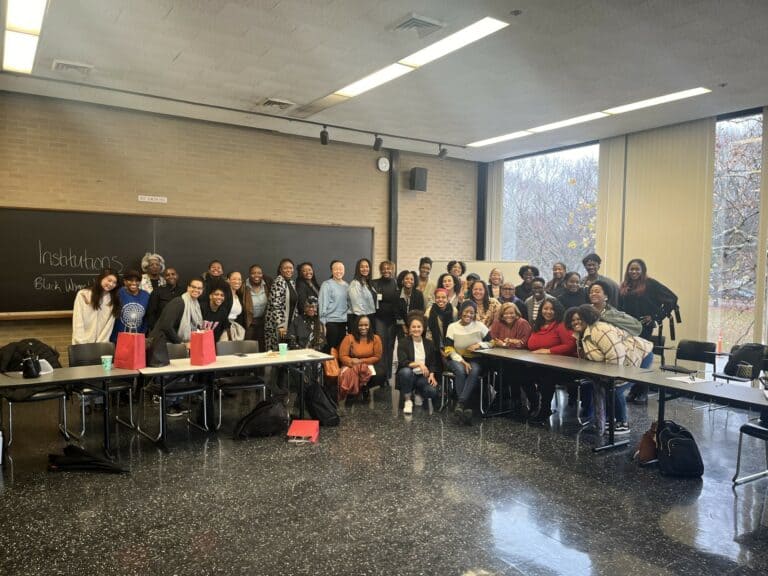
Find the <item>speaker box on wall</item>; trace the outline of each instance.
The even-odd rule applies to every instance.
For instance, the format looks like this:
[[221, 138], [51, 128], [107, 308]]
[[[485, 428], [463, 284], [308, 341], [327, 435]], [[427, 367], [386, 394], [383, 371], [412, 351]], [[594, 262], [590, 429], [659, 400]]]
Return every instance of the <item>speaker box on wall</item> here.
[[417, 191], [427, 191], [427, 168], [415, 167], [410, 170], [410, 189]]

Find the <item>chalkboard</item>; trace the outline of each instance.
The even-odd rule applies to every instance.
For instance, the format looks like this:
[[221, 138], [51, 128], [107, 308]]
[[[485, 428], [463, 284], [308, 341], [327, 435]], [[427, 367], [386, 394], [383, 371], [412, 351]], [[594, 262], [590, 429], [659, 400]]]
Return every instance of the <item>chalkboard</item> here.
[[349, 227], [199, 218], [159, 217], [103, 213], [14, 209], [0, 209], [0, 241], [5, 263], [0, 280], [0, 312], [26, 312], [71, 310], [76, 291], [90, 284], [105, 266], [121, 272], [134, 268], [140, 270], [140, 258], [149, 251], [161, 254], [168, 265], [176, 268], [183, 282], [192, 276], [202, 275], [212, 259], [222, 260], [225, 271], [240, 270], [245, 278], [250, 264], [260, 264], [267, 275], [275, 275], [279, 261], [284, 257], [291, 258], [297, 266], [302, 261], [313, 261], [319, 282], [330, 276], [328, 265], [332, 259], [343, 260], [350, 276], [355, 262], [362, 257], [373, 258], [373, 229], [369, 227]]

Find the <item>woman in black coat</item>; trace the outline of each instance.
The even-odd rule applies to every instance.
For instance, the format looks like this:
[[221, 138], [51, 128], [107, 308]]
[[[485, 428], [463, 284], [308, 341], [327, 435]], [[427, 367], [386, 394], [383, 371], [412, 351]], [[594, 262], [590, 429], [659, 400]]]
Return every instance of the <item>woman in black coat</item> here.
[[619, 309], [639, 320], [642, 325], [641, 337], [649, 340], [657, 321], [661, 319], [677, 305], [677, 296], [668, 288], [654, 279], [647, 276], [647, 267], [643, 259], [633, 259], [628, 262], [623, 281], [619, 291]]
[[438, 394], [438, 384], [436, 374], [438, 370], [436, 350], [433, 343], [424, 337], [426, 329], [426, 321], [422, 313], [414, 312], [407, 316], [408, 336], [402, 339], [398, 348], [398, 362], [397, 385], [404, 397], [404, 404], [403, 413], [407, 415], [413, 413], [413, 395], [415, 394], [423, 399], [436, 398]]
[[[676, 307], [678, 298], [670, 289], [647, 275], [647, 267], [645, 262], [641, 259], [636, 258], [629, 261], [626, 269], [624, 278], [619, 290], [619, 309], [637, 319], [641, 322], [642, 326], [640, 337], [649, 341], [658, 321], [660, 321]], [[647, 397], [647, 384], [634, 384], [627, 398], [628, 402], [645, 402]]]
[[425, 310], [425, 302], [423, 293], [416, 289], [418, 278], [417, 274], [413, 271], [401, 271], [397, 278], [397, 282], [399, 293], [399, 303], [398, 324], [405, 326], [406, 317], [413, 311], [418, 311], [424, 314]]

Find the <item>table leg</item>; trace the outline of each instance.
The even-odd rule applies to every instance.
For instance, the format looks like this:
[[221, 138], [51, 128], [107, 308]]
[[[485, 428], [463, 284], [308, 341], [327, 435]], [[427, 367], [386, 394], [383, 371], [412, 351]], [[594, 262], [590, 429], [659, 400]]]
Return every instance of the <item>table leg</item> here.
[[109, 422], [110, 424], [110, 413], [108, 385], [107, 383], [103, 383], [104, 406], [103, 413], [103, 439], [104, 453], [108, 459], [113, 460], [114, 458], [111, 452]]
[[160, 379], [161, 412], [160, 417], [160, 424], [161, 428], [160, 433], [160, 446], [167, 452], [167, 407], [166, 384], [166, 378], [162, 377]]
[[307, 365], [306, 363], [302, 363], [298, 372], [299, 376], [299, 389], [298, 393], [299, 411], [299, 419], [304, 419], [304, 385], [306, 373]]
[[0, 397], [0, 467], [3, 466], [6, 455], [7, 448], [5, 444], [5, 437], [3, 431], [3, 399], [4, 398]]
[[[658, 403], [657, 424], [657, 436], [659, 431], [660, 431], [665, 418], [665, 391], [663, 387], [659, 387]], [[657, 444], [658, 442], [658, 435], [657, 437]]]
[[610, 380], [607, 384], [608, 390], [608, 394], [606, 398], [606, 412], [608, 420], [608, 443], [598, 447], [593, 448], [593, 452], [598, 452], [628, 445], [630, 440], [615, 441], [615, 401], [616, 393], [614, 380]]

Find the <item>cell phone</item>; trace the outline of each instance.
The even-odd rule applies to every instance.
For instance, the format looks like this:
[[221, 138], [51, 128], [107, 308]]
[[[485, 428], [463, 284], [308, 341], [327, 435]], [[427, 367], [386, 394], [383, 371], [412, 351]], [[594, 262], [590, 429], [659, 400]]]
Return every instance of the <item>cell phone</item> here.
[[247, 354], [245, 353], [235, 353], [234, 355], [238, 357], [247, 357]]

